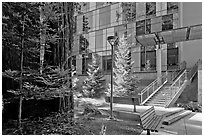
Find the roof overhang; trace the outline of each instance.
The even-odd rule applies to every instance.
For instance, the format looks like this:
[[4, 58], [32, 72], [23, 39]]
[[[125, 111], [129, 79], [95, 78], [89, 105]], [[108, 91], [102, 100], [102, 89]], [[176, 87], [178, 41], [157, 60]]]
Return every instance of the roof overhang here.
[[184, 27], [170, 30], [157, 32], [155, 33], [148, 34], [137, 36], [136, 37], [136, 41], [142, 45], [143, 46], [151, 46], [159, 44], [163, 44], [179, 42], [192, 40], [201, 39], [202, 39], [202, 24], [198, 24], [200, 25], [196, 25], [188, 27]]

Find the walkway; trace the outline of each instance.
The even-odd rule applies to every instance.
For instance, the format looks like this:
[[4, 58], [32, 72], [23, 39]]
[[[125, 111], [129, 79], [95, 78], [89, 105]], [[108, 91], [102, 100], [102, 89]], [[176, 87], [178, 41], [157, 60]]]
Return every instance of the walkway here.
[[[150, 133], [153, 135], [202, 135], [202, 113], [200, 113], [192, 112], [191, 114], [185, 117], [170, 125], [163, 125], [158, 133]], [[132, 112], [133, 108], [133, 106], [132, 105], [114, 104], [113, 103], [113, 107], [114, 111], [121, 111]], [[156, 113], [160, 115], [169, 112], [177, 110], [182, 108], [174, 107], [170, 108], [156, 107], [155, 107], [155, 109]], [[149, 106], [136, 106], [137, 112], [140, 113], [144, 111], [149, 108], [151, 107]], [[109, 110], [109, 107], [100, 107], [100, 109], [107, 110]], [[141, 133], [146, 135], [146, 132], [143, 133]]]

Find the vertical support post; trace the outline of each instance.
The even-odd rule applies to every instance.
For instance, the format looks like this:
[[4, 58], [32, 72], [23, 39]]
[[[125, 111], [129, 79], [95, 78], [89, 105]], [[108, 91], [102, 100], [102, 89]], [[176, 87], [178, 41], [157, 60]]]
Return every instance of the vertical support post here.
[[144, 102], [143, 101], [143, 96], [142, 98], [143, 93], [141, 94], [139, 95], [141, 95], [141, 99], [140, 103]]
[[113, 119], [113, 70], [114, 64], [113, 66], [114, 58], [113, 60], [114, 56], [113, 53], [114, 55], [114, 48], [113, 50], [114, 46], [112, 43], [111, 47], [112, 45], [111, 51], [112, 55], [111, 53], [112, 63], [111, 61], [112, 65], [111, 63], [112, 66], [111, 71], [111, 94], [110, 103], [111, 115], [110, 119]]
[[187, 80], [187, 71], [185, 69], [185, 80]]
[[162, 70], [161, 67], [162, 69], [161, 55], [161, 45], [159, 44], [157, 45], [155, 46], [157, 46], [156, 49], [157, 49], [156, 52], [156, 60], [157, 68], [156, 66], [157, 73], [157, 77], [159, 85], [161, 85], [161, 79], [162, 73], [161, 75]]

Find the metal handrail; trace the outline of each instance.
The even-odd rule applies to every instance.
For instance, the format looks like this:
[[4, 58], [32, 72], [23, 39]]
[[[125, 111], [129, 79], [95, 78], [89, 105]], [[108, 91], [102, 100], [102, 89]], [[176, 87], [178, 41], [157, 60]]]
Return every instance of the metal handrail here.
[[198, 64], [199, 64], [201, 60], [199, 59], [196, 63], [188, 73], [188, 75], [187, 76], [189, 80], [192, 78], [197, 71], [198, 69]]
[[[170, 96], [170, 98], [167, 99], [167, 98], [168, 96], [166, 96], [166, 97], [166, 101], [167, 100], [169, 100], [167, 104], [168, 105], [169, 105], [171, 101], [174, 97], [179, 91], [179, 89], [183, 86], [184, 82], [185, 81], [190, 80], [196, 72], [198, 68], [198, 65], [200, 61], [199, 59], [189, 72], [187, 72], [186, 68], [179, 77], [177, 78], [176, 79], [168, 89], [168, 92], [170, 92]], [[183, 67], [185, 68], [187, 67]]]
[[[167, 70], [164, 76], [163, 74], [162, 77], [160, 79], [156, 79], [146, 87], [138, 94], [140, 97], [140, 104], [143, 104], [148, 97], [152, 95], [152, 93], [162, 85], [165, 83], [165, 82], [174, 80], [186, 67], [186, 63], [184, 60], [179, 67], [179, 69], [174, 70], [172, 74], [171, 73], [171, 77], [169, 80], [168, 77]], [[143, 94], [146, 94], [145, 98], [144, 96], [143, 98]], [[180, 70], [179, 72], [177, 71]]]
[[[139, 93], [140, 97], [140, 104], [142, 104], [153, 92], [154, 94], [154, 91], [160, 87], [163, 83], [167, 81], [167, 74], [166, 72], [164, 76], [164, 73], [160, 79], [156, 79], [146, 87]], [[142, 95], [146, 94], [146, 96], [145, 97]]]
[[165, 96], [167, 101], [168, 100], [169, 100], [167, 104], [168, 105], [170, 101], [171, 101], [178, 91], [178, 90], [174, 90], [178, 88], [179, 89], [181, 89], [180, 88], [183, 84], [186, 79], [187, 81], [187, 72], [185, 69], [184, 71], [173, 83], [167, 90], [170, 94], [170, 99], [168, 98], [169, 96]]

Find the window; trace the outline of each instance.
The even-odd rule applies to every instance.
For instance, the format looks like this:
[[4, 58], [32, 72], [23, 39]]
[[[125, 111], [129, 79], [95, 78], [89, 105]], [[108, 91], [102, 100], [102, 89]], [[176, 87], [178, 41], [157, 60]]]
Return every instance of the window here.
[[88, 15], [89, 14], [85, 14], [84, 16], [83, 14], [83, 30], [82, 28], [83, 32], [88, 33], [88, 31], [90, 28], [89, 20]]
[[85, 12], [88, 11], [89, 7], [89, 2], [81, 2], [81, 12]]
[[77, 22], [76, 26], [77, 30], [77, 34], [82, 34], [83, 24], [83, 17], [84, 16], [81, 15], [77, 16]]
[[72, 64], [75, 68], [76, 66], [76, 56], [73, 56], [72, 59]]
[[148, 20], [143, 20], [136, 22], [136, 35], [148, 34], [151, 33], [151, 19], [146, 19]]
[[156, 51], [154, 50], [154, 46], [150, 47], [141, 47], [141, 71], [147, 71], [156, 70]]
[[136, 18], [136, 3], [134, 2], [123, 2], [122, 5], [123, 15], [124, 13], [125, 19], [123, 20], [129, 21], [127, 22], [134, 21]]
[[102, 29], [106, 28], [106, 27], [110, 26], [111, 14], [110, 9], [111, 11], [110, 7], [111, 8], [110, 6], [105, 6], [107, 7], [101, 8], [99, 10], [99, 28]]
[[102, 7], [105, 3], [103, 2], [96, 2], [96, 8]]
[[103, 56], [103, 71], [106, 72], [111, 72], [112, 65], [112, 61], [111, 56]]
[[178, 12], [178, 2], [167, 2], [167, 14]]
[[82, 57], [82, 74], [87, 74], [88, 68], [88, 64], [90, 64], [92, 60], [92, 54], [90, 53], [88, 54], [83, 54]]
[[167, 69], [169, 70], [170, 69], [174, 69], [178, 67], [178, 48], [175, 43], [170, 43], [172, 44], [167, 44]]
[[173, 14], [168, 15], [162, 16], [162, 31], [167, 30], [173, 29]]
[[151, 19], [147, 19], [146, 22], [146, 34], [152, 33], [151, 32]]
[[152, 16], [156, 16], [156, 2], [146, 2], [146, 16], [148, 17]]
[[136, 22], [136, 35], [140, 35], [145, 34], [145, 20], [140, 21]]
[[88, 38], [87, 40], [88, 36], [87, 34], [83, 34], [82, 36], [82, 33], [79, 37], [79, 53], [82, 53], [87, 52], [87, 49], [89, 45]]

